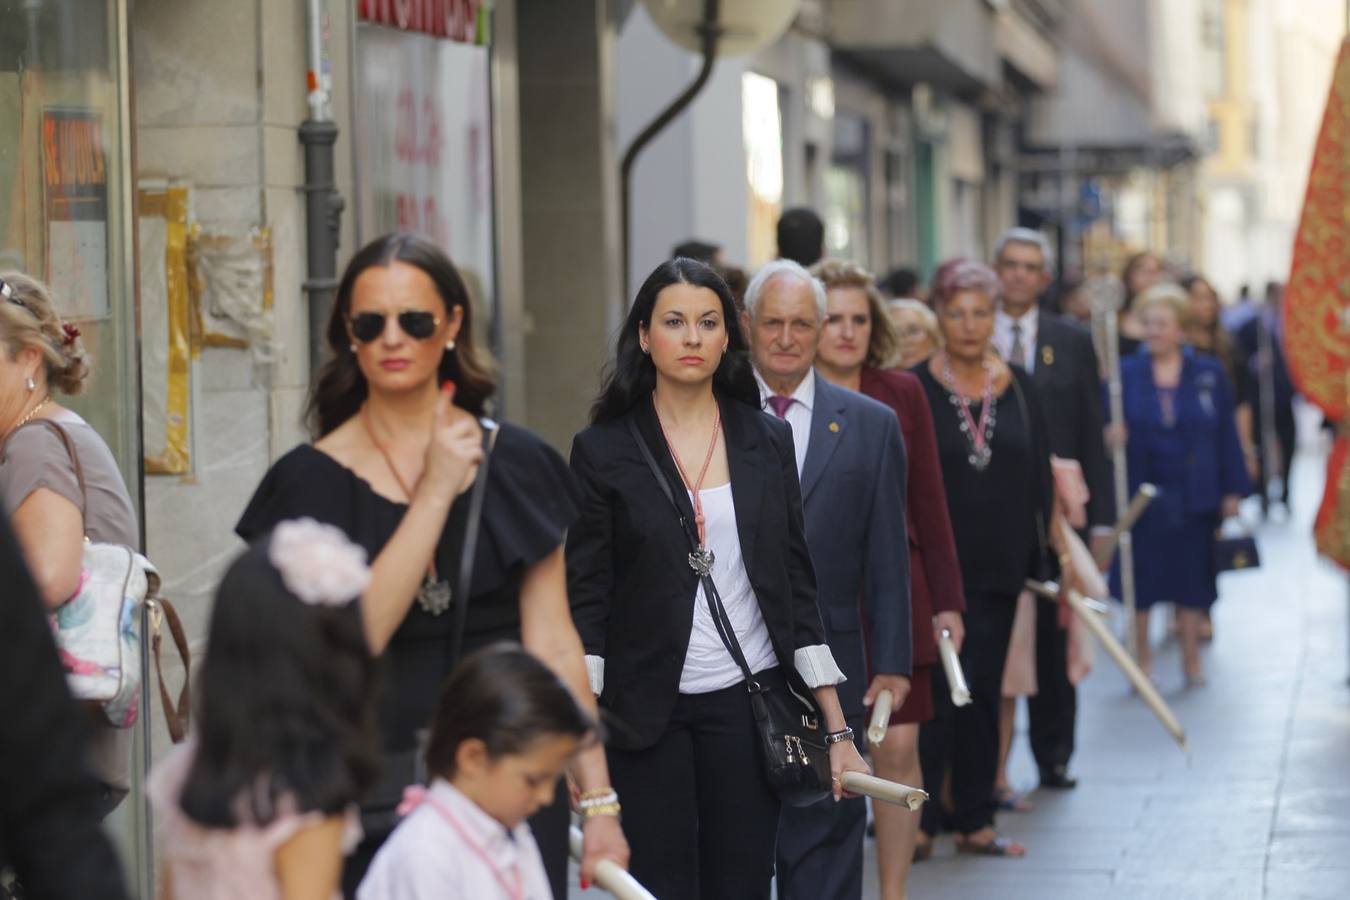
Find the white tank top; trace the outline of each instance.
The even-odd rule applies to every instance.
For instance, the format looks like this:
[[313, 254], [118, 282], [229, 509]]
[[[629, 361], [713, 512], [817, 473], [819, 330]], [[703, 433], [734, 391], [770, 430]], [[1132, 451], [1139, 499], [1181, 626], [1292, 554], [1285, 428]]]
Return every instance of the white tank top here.
[[[769, 633], [745, 568], [740, 546], [732, 489], [729, 484], [701, 491], [707, 542], [715, 557], [712, 577], [750, 668], [754, 674], [778, 665]], [[744, 676], [716, 631], [701, 582], [690, 602], [694, 604], [692, 629], [680, 681], [680, 692], [686, 694], [706, 693], [730, 687], [744, 680]]]

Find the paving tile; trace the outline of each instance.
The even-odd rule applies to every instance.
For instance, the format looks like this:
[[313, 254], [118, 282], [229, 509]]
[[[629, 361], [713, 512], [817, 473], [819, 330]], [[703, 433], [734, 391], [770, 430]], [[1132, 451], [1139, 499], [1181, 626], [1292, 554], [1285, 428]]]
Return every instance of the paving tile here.
[[1269, 865], [1271, 869], [1314, 870], [1340, 870], [1350, 879], [1350, 836], [1343, 832], [1295, 833], [1277, 833], [1272, 840], [1269, 853]]
[[1342, 900], [1350, 895], [1350, 872], [1341, 870], [1302, 871], [1273, 870], [1267, 873], [1265, 884], [1266, 889], [1265, 900]]

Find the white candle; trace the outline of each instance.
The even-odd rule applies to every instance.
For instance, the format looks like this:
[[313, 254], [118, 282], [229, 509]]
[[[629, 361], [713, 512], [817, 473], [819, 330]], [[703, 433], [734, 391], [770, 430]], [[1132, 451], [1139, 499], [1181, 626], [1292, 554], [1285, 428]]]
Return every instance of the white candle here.
[[945, 673], [950, 686], [952, 703], [958, 707], [971, 703], [971, 696], [957, 652], [953, 643], [949, 629], [943, 629], [939, 639], [939, 649]]
[[[1175, 715], [1151, 681], [1142, 671], [1102, 618], [1094, 609], [1103, 607], [1098, 601], [1085, 597], [1077, 590], [1070, 588], [1066, 594], [1066, 599], [1074, 614], [1084, 623], [1110, 655], [1137, 692], [1185, 752], [1189, 749], [1184, 730]], [[1034, 591], [1049, 598], [1058, 598], [1061, 590], [1057, 584], [1027, 580], [1027, 586]]]
[[916, 811], [929, 799], [929, 795], [921, 789], [857, 772], [845, 772], [840, 780], [844, 789], [854, 794], [870, 797], [877, 800], [903, 806]]
[[867, 733], [867, 738], [872, 745], [879, 745], [883, 742], [889, 725], [893, 709], [894, 699], [892, 692], [884, 688], [878, 695], [873, 704], [872, 713]]
[[[595, 884], [620, 900], [657, 900], [654, 896], [646, 889], [628, 872], [612, 860], [602, 859], [595, 868]], [[579, 828], [572, 826], [569, 833], [571, 855], [579, 864], [583, 855], [583, 834]]]

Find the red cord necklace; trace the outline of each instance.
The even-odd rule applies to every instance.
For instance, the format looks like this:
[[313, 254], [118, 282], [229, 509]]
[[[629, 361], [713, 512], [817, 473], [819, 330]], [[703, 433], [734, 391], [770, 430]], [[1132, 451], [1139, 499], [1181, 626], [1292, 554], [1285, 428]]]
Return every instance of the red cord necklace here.
[[696, 483], [691, 484], [681, 459], [658, 413], [658, 424], [686, 488], [692, 492], [698, 539], [698, 548], [689, 554], [688, 562], [691, 568], [702, 577], [710, 574], [715, 560], [715, 554], [707, 547], [706, 534], [706, 521], [703, 510], [700, 493], [716, 447], [720, 431], [720, 407], [715, 407], [715, 415], [711, 439], [704, 462]]

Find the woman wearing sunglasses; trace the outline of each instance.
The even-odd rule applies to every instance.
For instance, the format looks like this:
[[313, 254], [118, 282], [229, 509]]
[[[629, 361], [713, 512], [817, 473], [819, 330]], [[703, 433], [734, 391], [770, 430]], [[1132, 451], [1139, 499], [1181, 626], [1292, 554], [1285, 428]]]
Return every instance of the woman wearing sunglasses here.
[[[381, 784], [362, 809], [364, 839], [344, 867], [344, 889], [350, 897], [374, 854], [395, 825], [402, 788], [418, 778], [419, 730], [427, 728], [440, 686], [456, 662], [450, 658], [454, 613], [452, 598], [468, 517], [469, 492], [484, 454], [485, 405], [495, 389], [489, 362], [474, 340], [468, 294], [455, 267], [437, 247], [414, 235], [394, 234], [377, 239], [355, 254], [342, 277], [326, 335], [332, 355], [315, 381], [307, 412], [315, 442], [287, 453], [268, 471], [236, 529], [248, 541], [264, 536], [281, 520], [306, 516], [339, 526], [373, 559], [371, 582], [359, 604], [371, 650], [385, 659], [380, 712], [384, 754]], [[595, 711], [580, 640], [569, 613], [563, 557], [563, 534], [577, 515], [576, 491], [564, 460], [536, 436], [519, 427], [501, 425], [491, 446], [464, 638], [464, 653], [501, 640], [517, 640], [548, 665]], [[531, 821], [557, 896], [565, 896], [568, 810], [564, 791]], [[613, 802], [588, 804], [584, 878], [602, 856], [626, 864], [628, 852]], [[610, 799], [604, 749], [597, 745], [578, 755], [572, 774], [589, 797]]]

